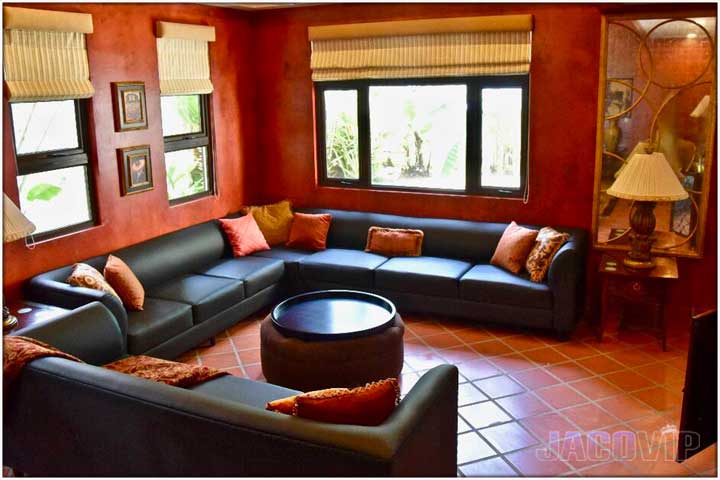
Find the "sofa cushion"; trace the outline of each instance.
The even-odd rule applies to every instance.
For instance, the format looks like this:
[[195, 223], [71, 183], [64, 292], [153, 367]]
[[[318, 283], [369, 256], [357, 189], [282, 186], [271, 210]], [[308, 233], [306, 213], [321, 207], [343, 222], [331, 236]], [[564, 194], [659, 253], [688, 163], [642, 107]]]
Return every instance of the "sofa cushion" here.
[[315, 253], [281, 246], [277, 246], [268, 251], [256, 252], [251, 256], [256, 257], [272, 258], [284, 261], [286, 271], [287, 271], [296, 278], [299, 273], [299, 262], [304, 258]]
[[195, 324], [202, 322], [242, 301], [245, 297], [243, 283], [237, 280], [213, 276], [197, 275], [189, 274], [169, 281], [149, 291], [148, 296], [185, 303], [192, 305], [193, 320]]
[[195, 392], [201, 393], [225, 400], [237, 402], [255, 407], [264, 409], [267, 403], [277, 399], [299, 394], [300, 392], [264, 382], [259, 382], [232, 376], [223, 376], [190, 388]]
[[553, 305], [552, 293], [548, 285], [544, 283], [536, 283], [531, 281], [525, 276], [517, 275], [495, 266], [487, 264], [473, 266], [460, 280], [460, 297], [469, 300], [497, 304], [514, 305], [535, 308], [551, 309]]
[[473, 265], [463, 261], [435, 257], [421, 256], [419, 257], [397, 257], [391, 259], [375, 270], [375, 287], [379, 289], [447, 297], [458, 297], [458, 281]]
[[386, 257], [361, 251], [345, 249], [330, 249], [316, 253], [304, 258], [300, 262], [300, 274], [303, 279], [343, 284], [358, 287], [373, 287], [373, 271], [388, 260]]
[[242, 281], [244, 284], [245, 296], [249, 297], [262, 290], [280, 281], [284, 272], [284, 261], [275, 259], [249, 256], [237, 258], [220, 260], [209, 267], [195, 272], [202, 275], [233, 279]]
[[141, 354], [187, 330], [193, 326], [192, 310], [190, 305], [156, 298], [146, 297], [143, 311], [128, 311], [127, 349], [129, 354]]

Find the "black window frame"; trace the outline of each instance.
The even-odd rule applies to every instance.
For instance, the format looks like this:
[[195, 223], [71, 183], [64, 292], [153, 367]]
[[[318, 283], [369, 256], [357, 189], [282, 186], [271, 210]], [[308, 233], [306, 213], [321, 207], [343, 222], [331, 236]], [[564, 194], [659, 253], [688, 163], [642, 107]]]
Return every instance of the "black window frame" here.
[[[210, 119], [210, 98], [211, 94], [190, 94], [189, 95], [198, 95], [200, 107], [201, 131], [191, 133], [163, 136], [165, 154], [171, 152], [201, 147], [206, 147], [206, 165], [207, 185], [208, 189], [202, 192], [174, 199], [168, 199], [170, 206], [184, 203], [208, 196], [214, 195], [216, 190], [212, 135], [212, 129]], [[167, 165], [165, 162], [165, 172], [167, 176]], [[184, 96], [182, 95], [169, 95], [172, 96]]]
[[[88, 112], [88, 99], [74, 99], [76, 128], [78, 136], [78, 147], [74, 148], [43, 151], [24, 154], [18, 154], [15, 133], [12, 102], [9, 107], [13, 146], [17, 169], [17, 176], [21, 176], [80, 166], [85, 167], [85, 172], [87, 188], [86, 192], [90, 217], [89, 220], [33, 235], [35, 241], [42, 241], [80, 231], [97, 225], [97, 208], [95, 200], [95, 186], [90, 164], [90, 142]], [[16, 102], [20, 103], [41, 103], [39, 102]]]
[[[318, 182], [320, 186], [370, 189], [375, 190], [400, 191], [516, 198], [523, 198], [527, 186], [528, 156], [529, 74], [515, 75], [386, 79], [373, 79], [319, 82], [314, 82], [315, 96], [316, 127]], [[437, 85], [467, 85], [466, 148], [466, 182], [465, 189], [444, 189], [421, 187], [409, 187], [373, 184], [371, 179], [369, 89], [373, 86], [399, 86], [411, 86]], [[521, 146], [520, 185], [517, 189], [481, 186], [482, 152], [481, 138], [482, 130], [481, 92], [483, 88], [522, 88]], [[328, 90], [352, 90], [357, 92], [359, 179], [341, 179], [327, 177], [324, 92]]]

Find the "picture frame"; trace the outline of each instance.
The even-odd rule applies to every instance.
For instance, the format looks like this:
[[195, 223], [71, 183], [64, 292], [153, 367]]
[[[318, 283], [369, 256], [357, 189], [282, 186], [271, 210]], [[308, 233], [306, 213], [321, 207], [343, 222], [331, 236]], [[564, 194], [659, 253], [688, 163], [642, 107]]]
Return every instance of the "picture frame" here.
[[[605, 117], [627, 110], [632, 105], [633, 99], [633, 78], [609, 78], [606, 85], [605, 106]], [[632, 112], [628, 111], [623, 117], [630, 118]]]
[[144, 82], [138, 81], [132, 81], [128, 82], [111, 82], [115, 127], [115, 132], [146, 129], [148, 128], [148, 123]]
[[154, 188], [152, 173], [152, 166], [150, 145], [142, 145], [117, 149], [120, 175], [121, 191], [121, 195], [125, 196], [151, 190]]

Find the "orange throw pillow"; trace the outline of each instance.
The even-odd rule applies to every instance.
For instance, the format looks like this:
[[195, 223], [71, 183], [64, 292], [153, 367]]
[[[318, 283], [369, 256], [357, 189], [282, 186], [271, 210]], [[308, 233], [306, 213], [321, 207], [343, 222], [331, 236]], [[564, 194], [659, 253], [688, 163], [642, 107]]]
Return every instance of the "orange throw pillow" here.
[[326, 243], [332, 217], [330, 214], [311, 214], [295, 213], [293, 218], [288, 241], [285, 246], [314, 251], [326, 249]]
[[142, 311], [144, 306], [145, 292], [143, 286], [128, 265], [121, 259], [113, 255], [109, 255], [104, 269], [103, 274], [106, 280], [113, 288], [121, 298], [122, 302], [129, 310]]
[[505, 230], [497, 246], [493, 256], [490, 262], [493, 265], [504, 268], [512, 272], [517, 274], [524, 268], [526, 260], [531, 251], [534, 246], [538, 231], [529, 229], [519, 226], [513, 221]]
[[294, 399], [293, 415], [305, 418], [328, 423], [374, 426], [381, 424], [389, 417], [399, 402], [400, 390], [396, 378], [390, 378], [376, 382], [369, 383], [362, 387], [358, 387], [351, 390], [339, 388], [335, 388], [310, 392], [272, 402], [267, 405], [265, 409], [286, 413], [289, 402]]
[[245, 216], [234, 219], [219, 219], [220, 224], [228, 238], [231, 245], [234, 257], [242, 257], [258, 251], [270, 250], [270, 248], [255, 220], [252, 213], [247, 213]]
[[420, 256], [424, 236], [424, 232], [420, 230], [408, 229], [396, 229], [373, 226], [369, 228], [368, 233], [365, 251], [379, 254], [387, 256]]
[[293, 215], [290, 202], [286, 200], [273, 204], [261, 206], [251, 206], [243, 208], [243, 214], [252, 213], [258, 226], [269, 246], [274, 246], [284, 244], [288, 241]]

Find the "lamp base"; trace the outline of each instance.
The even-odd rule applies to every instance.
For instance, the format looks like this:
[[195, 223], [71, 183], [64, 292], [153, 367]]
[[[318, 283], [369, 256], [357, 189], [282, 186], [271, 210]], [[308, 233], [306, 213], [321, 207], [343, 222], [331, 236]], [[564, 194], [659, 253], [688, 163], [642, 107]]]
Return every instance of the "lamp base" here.
[[633, 230], [630, 234], [630, 240], [631, 248], [623, 262], [626, 267], [638, 270], [648, 270], [655, 267], [655, 263], [651, 256], [651, 249], [653, 240], [651, 236], [655, 228], [655, 219], [654, 212], [655, 202], [641, 201], [636, 201], [632, 210], [630, 217], [630, 226]]
[[9, 331], [17, 325], [18, 321], [17, 317], [11, 315], [9, 310], [7, 307], [3, 307], [3, 332]]
[[638, 270], [650, 270], [656, 267], [655, 259], [651, 258], [645, 261], [634, 260], [626, 256], [623, 260], [623, 265], [629, 269]]

